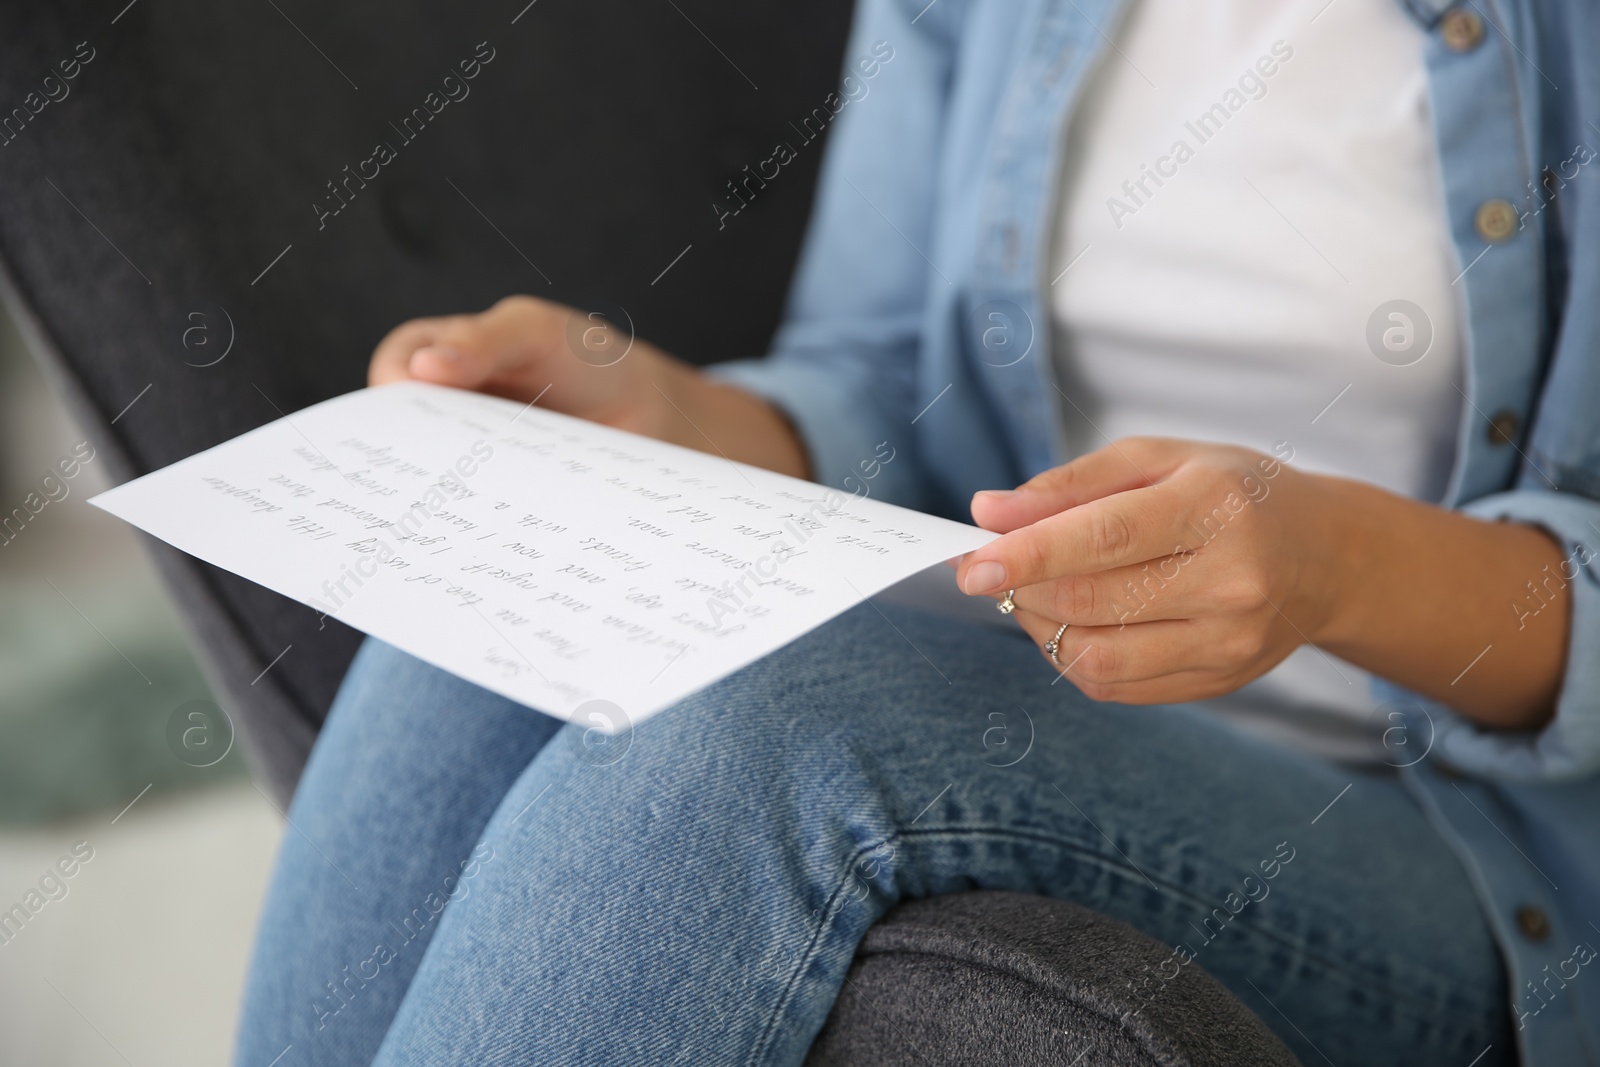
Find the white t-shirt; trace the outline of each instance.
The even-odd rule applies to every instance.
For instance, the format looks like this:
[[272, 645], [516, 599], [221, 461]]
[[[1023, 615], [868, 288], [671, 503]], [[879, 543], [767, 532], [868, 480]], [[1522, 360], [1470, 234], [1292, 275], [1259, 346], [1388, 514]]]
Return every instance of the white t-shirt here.
[[[1081, 455], [1121, 436], [1149, 434], [1233, 443], [1290, 456], [1294, 467], [1359, 479], [1414, 498], [1437, 503], [1446, 490], [1463, 402], [1457, 266], [1442, 204], [1422, 53], [1424, 35], [1391, 0], [1135, 0], [1086, 91], [1069, 131], [1050, 278], [1057, 372], [1068, 455]], [[1365, 672], [1305, 646], [1267, 676], [1212, 706], [1262, 732], [1339, 757], [1371, 760], [1382, 753], [1369, 739], [1382, 728]]]

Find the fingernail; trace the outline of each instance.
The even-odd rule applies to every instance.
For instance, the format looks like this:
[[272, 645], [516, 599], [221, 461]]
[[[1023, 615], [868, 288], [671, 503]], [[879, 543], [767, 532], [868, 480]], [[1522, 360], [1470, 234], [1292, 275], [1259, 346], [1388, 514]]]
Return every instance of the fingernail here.
[[984, 561], [975, 565], [969, 570], [964, 585], [964, 591], [970, 595], [980, 595], [997, 591], [1005, 586], [1006, 574], [1004, 567], [1000, 563], [993, 561]]
[[1004, 500], [1013, 497], [1018, 494], [1016, 490], [982, 490], [975, 493], [975, 497], [989, 497], [998, 500]]

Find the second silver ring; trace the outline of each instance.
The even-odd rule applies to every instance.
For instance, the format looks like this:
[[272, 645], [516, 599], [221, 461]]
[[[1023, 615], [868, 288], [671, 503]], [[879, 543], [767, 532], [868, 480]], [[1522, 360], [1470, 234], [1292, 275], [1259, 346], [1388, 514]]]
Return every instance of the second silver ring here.
[[1060, 649], [1060, 641], [1070, 624], [1062, 623], [1052, 638], [1044, 643], [1043, 650], [1047, 653], [1054, 664], [1059, 667], [1061, 663], [1058, 657], [1058, 653]]

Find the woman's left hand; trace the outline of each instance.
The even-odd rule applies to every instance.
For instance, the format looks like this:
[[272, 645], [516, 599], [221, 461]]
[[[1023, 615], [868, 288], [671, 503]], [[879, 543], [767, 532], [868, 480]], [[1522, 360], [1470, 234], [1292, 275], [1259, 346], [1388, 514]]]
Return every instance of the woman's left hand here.
[[1301, 644], [1314, 643], [1336, 613], [1341, 573], [1340, 516], [1335, 481], [1287, 467], [1288, 454], [1276, 457], [1238, 447], [1163, 438], [1127, 438], [1040, 475], [1015, 490], [976, 493], [971, 510], [978, 525], [1005, 535], [960, 560], [957, 578], [965, 593], [1001, 598], [1014, 588], [1015, 617], [1041, 647], [1066, 623], [1055, 665], [1090, 698], [1135, 704], [1180, 702], [1226, 694], [1265, 673]]

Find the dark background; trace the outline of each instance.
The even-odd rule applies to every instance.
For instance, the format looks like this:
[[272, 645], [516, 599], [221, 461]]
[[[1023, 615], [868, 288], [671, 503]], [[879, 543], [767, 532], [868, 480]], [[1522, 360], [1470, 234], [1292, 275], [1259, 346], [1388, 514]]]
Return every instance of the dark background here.
[[[97, 858], [0, 956], [0, 1062], [41, 1064], [218, 1063], [225, 1058], [257, 905], [282, 823], [284, 797], [360, 636], [254, 585], [171, 551], [84, 503], [92, 493], [362, 383], [372, 346], [394, 325], [418, 315], [477, 310], [518, 291], [630, 318], [638, 334], [696, 363], [762, 354], [776, 323], [803, 229], [823, 143], [799, 144], [789, 127], [821, 105], [839, 77], [848, 0], [784, 6], [699, 0], [314, 3], [309, 0], [14, 0], [0, 4], [0, 121], [22, 107], [0, 145], [0, 290], [21, 337], [0, 314], [0, 506], [5, 515], [87, 436], [98, 457], [0, 553], [0, 899], [7, 906], [76, 840], [91, 842]], [[164, 733], [174, 712], [196, 699], [215, 700], [239, 725], [242, 744], [217, 766], [200, 770], [174, 758]], [[482, 43], [496, 55], [410, 144], [391, 130]], [[712, 205], [784, 139], [801, 154], [721, 231]], [[399, 154], [320, 232], [313, 205], [382, 138]], [[28, 100], [83, 41], [95, 56], [35, 115]], [[174, 612], [140, 557], [140, 539], [178, 599], [191, 642], [208, 648], [203, 679]], [[242, 750], [258, 773], [243, 780]]]
[[[47, 368], [116, 480], [160, 467], [319, 400], [361, 386], [371, 348], [395, 324], [418, 315], [477, 310], [517, 291], [629, 318], [638, 335], [698, 364], [763, 353], [777, 321], [806, 218], [823, 142], [800, 145], [790, 126], [822, 104], [837, 82], [850, 6], [847, 0], [784, 6], [707, 0], [504, 0], [480, 3], [161, 0], [0, 5], [0, 117], [22, 106], [64, 59], [93, 50], [62, 100], [45, 105], [0, 151], [0, 249], [27, 336], [54, 355]], [[294, 651], [247, 695], [303, 719], [301, 749], [326, 708], [359, 636], [245, 581], [154, 547], [190, 618], [223, 640], [210, 663], [219, 692], [235, 695], [287, 645]], [[727, 183], [770, 155], [778, 140], [795, 142], [801, 154], [721, 229], [713, 204], [727, 202]], [[483, 43], [494, 57], [409, 144], [393, 129]], [[315, 203], [331, 204], [326, 184], [367, 158], [386, 139], [398, 156], [320, 228]]]

